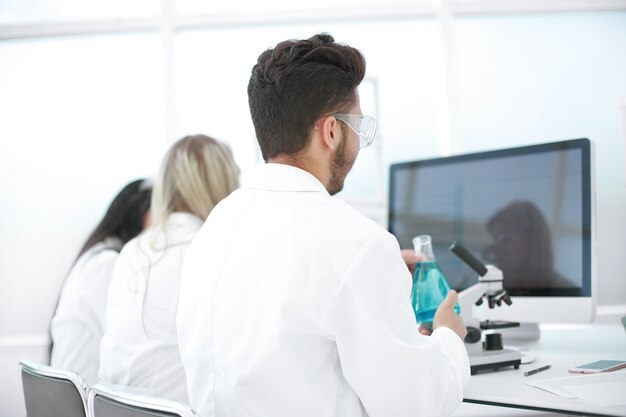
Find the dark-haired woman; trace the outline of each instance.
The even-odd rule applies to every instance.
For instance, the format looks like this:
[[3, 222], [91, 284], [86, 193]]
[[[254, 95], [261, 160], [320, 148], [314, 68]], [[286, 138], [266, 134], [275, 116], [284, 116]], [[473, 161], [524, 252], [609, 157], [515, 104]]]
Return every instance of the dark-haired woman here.
[[124, 187], [113, 200], [103, 218], [84, 244], [64, 284], [51, 325], [52, 348], [51, 357], [51, 365], [58, 368], [74, 371], [80, 375], [91, 385], [96, 381], [99, 364], [99, 347], [103, 333], [107, 294], [110, 281], [115, 263], [124, 244], [139, 234], [146, 226], [150, 204], [152, 186], [146, 180], [135, 180]]

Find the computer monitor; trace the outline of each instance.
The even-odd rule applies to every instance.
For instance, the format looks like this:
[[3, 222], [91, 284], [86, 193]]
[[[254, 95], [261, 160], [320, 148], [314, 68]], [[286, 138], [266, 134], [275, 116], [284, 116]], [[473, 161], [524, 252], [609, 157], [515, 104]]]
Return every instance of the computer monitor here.
[[451, 243], [458, 240], [483, 263], [498, 266], [504, 273], [504, 288], [510, 293], [513, 304], [489, 310], [487, 318], [522, 322], [551, 323], [589, 322], [595, 317], [595, 296], [593, 148], [589, 139], [576, 139], [551, 143], [394, 164], [390, 168], [388, 215], [388, 229], [397, 238], [402, 248], [411, 248], [413, 237], [423, 234], [431, 235], [435, 255], [451, 287], [460, 291], [477, 282], [478, 275], [448, 250]]

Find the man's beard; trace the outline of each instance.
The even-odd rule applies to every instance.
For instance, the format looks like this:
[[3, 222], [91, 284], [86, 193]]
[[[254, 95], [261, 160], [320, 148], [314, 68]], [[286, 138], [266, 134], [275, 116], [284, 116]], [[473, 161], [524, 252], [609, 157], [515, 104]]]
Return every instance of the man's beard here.
[[327, 189], [330, 195], [334, 195], [343, 189], [345, 179], [354, 164], [355, 160], [349, 161], [346, 143], [348, 139], [347, 132], [344, 132], [343, 139], [332, 158], [331, 165], [331, 177]]

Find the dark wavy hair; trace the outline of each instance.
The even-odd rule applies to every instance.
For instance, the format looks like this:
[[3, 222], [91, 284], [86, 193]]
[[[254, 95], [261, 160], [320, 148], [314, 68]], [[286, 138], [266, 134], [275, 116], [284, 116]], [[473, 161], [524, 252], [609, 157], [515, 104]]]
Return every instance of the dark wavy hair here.
[[139, 179], [129, 183], [118, 193], [109, 206], [104, 216], [90, 235], [78, 254], [78, 258], [98, 243], [109, 237], [114, 237], [120, 240], [124, 244], [136, 236], [143, 230], [144, 220], [150, 206], [152, 191], [152, 185], [145, 180]]
[[280, 154], [295, 155], [308, 145], [310, 131], [318, 119], [326, 115], [347, 110], [356, 100], [355, 90], [364, 78], [366, 66], [364, 58], [360, 51], [345, 44], [336, 43], [331, 35], [323, 33], [304, 40], [287, 40], [262, 53], [252, 71], [248, 86], [248, 94], [250, 110], [258, 141], [265, 161]]

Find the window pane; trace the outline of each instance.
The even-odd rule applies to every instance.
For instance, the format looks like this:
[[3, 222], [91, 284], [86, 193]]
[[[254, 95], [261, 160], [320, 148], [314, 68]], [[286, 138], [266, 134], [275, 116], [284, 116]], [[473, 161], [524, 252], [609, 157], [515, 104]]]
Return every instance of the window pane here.
[[114, 18], [141, 17], [154, 16], [158, 14], [160, 9], [159, 0], [136, 0], [130, 1], [120, 0], [6, 0], [0, 0], [0, 24], [8, 24], [65, 21]]
[[40, 333], [46, 331], [61, 283], [81, 245], [103, 214], [114, 195], [126, 182], [141, 176], [153, 175], [165, 149], [164, 106], [160, 48], [157, 36], [143, 35], [43, 39], [0, 42], [0, 150], [0, 236], [0, 316], [18, 316], [19, 322], [5, 321], [1, 329], [8, 334]]
[[360, 49], [365, 55], [368, 65], [366, 79], [361, 87], [363, 112], [378, 117], [379, 133], [373, 145], [362, 151], [341, 195], [349, 200], [374, 200], [382, 203], [385, 198], [385, 178], [388, 162], [438, 154], [436, 115], [442, 77], [439, 40], [433, 21], [421, 20], [347, 24], [286, 26], [207, 31], [186, 31], [177, 36], [177, 59], [178, 125], [181, 134], [200, 131], [213, 135], [230, 143], [245, 174], [249, 167], [261, 161], [248, 109], [247, 86], [251, 69], [262, 51], [285, 39], [308, 37], [317, 32], [328, 31], [338, 41], [347, 43]]
[[466, 151], [502, 147], [501, 143], [522, 144], [587, 136], [592, 139], [619, 143], [619, 103], [626, 90], [626, 12], [558, 14], [487, 17], [468, 17], [459, 19], [456, 28], [459, 62], [460, 129]]

